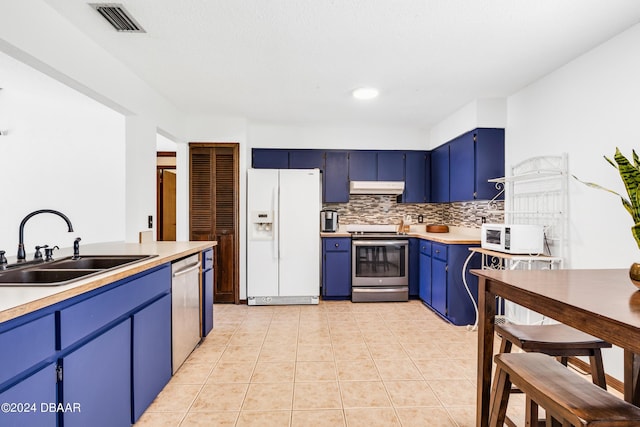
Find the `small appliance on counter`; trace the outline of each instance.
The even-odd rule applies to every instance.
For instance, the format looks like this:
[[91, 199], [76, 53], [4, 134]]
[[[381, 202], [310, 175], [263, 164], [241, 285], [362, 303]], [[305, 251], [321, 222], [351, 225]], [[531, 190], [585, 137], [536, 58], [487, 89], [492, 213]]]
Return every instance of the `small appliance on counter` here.
[[324, 209], [320, 212], [321, 228], [321, 232], [336, 232], [338, 229], [338, 213], [336, 210]]
[[542, 254], [544, 250], [544, 229], [542, 225], [507, 224], [485, 224], [481, 225], [481, 247], [486, 249], [513, 254]]

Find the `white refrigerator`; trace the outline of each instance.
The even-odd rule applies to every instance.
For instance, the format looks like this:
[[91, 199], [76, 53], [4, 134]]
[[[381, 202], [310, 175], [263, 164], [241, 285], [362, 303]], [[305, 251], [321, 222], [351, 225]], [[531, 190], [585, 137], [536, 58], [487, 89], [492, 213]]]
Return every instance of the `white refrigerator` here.
[[248, 305], [302, 304], [317, 304], [319, 299], [320, 279], [320, 236], [319, 215], [321, 208], [321, 178], [319, 169], [248, 169], [247, 184], [247, 299]]

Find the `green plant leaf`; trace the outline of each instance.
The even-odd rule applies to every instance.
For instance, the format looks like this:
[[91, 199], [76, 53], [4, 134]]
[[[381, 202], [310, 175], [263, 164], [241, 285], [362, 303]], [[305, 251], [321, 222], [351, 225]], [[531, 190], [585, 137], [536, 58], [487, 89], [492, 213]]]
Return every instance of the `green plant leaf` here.
[[640, 170], [629, 162], [627, 158], [616, 148], [616, 152], [614, 158], [615, 161], [618, 165], [618, 169], [621, 177], [626, 189], [630, 201], [637, 204], [637, 199], [636, 195], [638, 188], [640, 185]]

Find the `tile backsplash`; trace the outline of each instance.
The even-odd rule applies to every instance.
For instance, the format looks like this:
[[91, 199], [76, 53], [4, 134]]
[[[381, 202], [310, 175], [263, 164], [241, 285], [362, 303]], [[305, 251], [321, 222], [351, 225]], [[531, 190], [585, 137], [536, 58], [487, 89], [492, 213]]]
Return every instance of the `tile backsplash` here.
[[504, 201], [498, 201], [491, 203], [487, 201], [413, 204], [397, 203], [396, 196], [388, 195], [351, 195], [349, 203], [335, 203], [323, 204], [323, 208], [338, 210], [340, 224], [399, 224], [402, 219], [410, 214], [413, 223], [417, 223], [419, 214], [423, 215], [425, 224], [444, 224], [452, 226], [475, 228], [480, 228], [484, 216], [487, 223], [504, 223]]

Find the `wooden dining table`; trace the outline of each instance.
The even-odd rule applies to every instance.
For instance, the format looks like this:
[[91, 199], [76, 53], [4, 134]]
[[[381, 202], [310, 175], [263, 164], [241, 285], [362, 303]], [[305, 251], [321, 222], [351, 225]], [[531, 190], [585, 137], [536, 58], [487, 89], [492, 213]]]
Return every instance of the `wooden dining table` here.
[[478, 354], [476, 426], [488, 427], [490, 393], [494, 347], [494, 323], [496, 312], [496, 297], [500, 297], [595, 336], [624, 349], [624, 399], [640, 407], [640, 388], [638, 378], [640, 365], [640, 292], [630, 281], [627, 269], [570, 269], [564, 270], [471, 270], [478, 278]]

